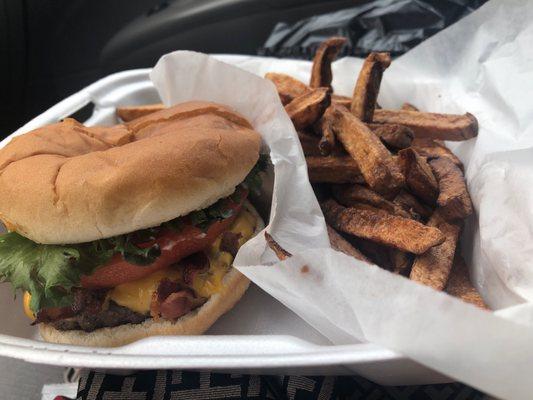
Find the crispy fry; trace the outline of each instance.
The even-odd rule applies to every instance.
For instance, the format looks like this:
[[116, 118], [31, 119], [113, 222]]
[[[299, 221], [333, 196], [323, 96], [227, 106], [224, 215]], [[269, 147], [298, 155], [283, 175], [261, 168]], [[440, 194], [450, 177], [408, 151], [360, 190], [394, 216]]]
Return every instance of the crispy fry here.
[[268, 245], [271, 249], [276, 255], [280, 261], [282, 261], [292, 256], [292, 254], [288, 252], [279, 245], [268, 232], [265, 232], [265, 238]]
[[347, 241], [338, 233], [331, 227], [327, 224], [327, 230], [331, 246], [333, 249], [355, 258], [359, 260], [369, 262], [368, 258], [363, 255], [360, 251]]
[[395, 150], [402, 149], [409, 147], [413, 141], [414, 135], [411, 129], [405, 126], [396, 124], [376, 124], [370, 123], [366, 125], [371, 129], [373, 133], [377, 135], [386, 146]]
[[458, 225], [446, 222], [438, 209], [432, 216], [428, 222], [428, 226], [438, 228], [444, 235], [446, 239], [443, 243], [428, 250], [427, 252], [416, 257], [411, 270], [410, 279], [426, 285], [438, 290], [443, 290], [448, 280], [453, 261], [460, 229]]
[[382, 196], [368, 188], [357, 184], [350, 184], [348, 185], [333, 185], [332, 188], [333, 195], [338, 202], [343, 205], [348, 207], [362, 203], [367, 204], [386, 211], [392, 214], [406, 218], [412, 218], [410, 214], [401, 207], [386, 199]]
[[401, 110], [414, 111], [419, 111], [419, 109], [410, 103], [406, 102], [404, 102], [401, 107]]
[[407, 185], [413, 194], [414, 194], [428, 204], [434, 205], [439, 194], [439, 187], [436, 179], [430, 167], [424, 158], [418, 155], [416, 151], [411, 148], [401, 150], [398, 154], [398, 161], [401, 169], [405, 177]]
[[323, 88], [317, 88], [296, 98], [285, 106], [285, 110], [293, 122], [296, 129], [303, 129], [313, 124], [320, 119], [323, 114], [330, 104], [330, 95], [327, 89]]
[[484, 309], [489, 309], [476, 289], [472, 284], [469, 277], [467, 265], [460, 255], [456, 255], [448, 281], [445, 290], [447, 293], [464, 301], [472, 304]]
[[315, 183], [363, 183], [364, 181], [359, 168], [356, 162], [351, 157], [346, 155], [347, 156], [330, 156], [326, 157], [320, 156], [310, 156], [306, 158], [310, 182]]
[[366, 58], [359, 74], [354, 91], [351, 106], [351, 112], [362, 121], [367, 122], [372, 122], [377, 98], [384, 70], [391, 64], [390, 54], [386, 53], [380, 53], [372, 52]]
[[444, 235], [435, 227], [429, 227], [411, 219], [395, 216], [377, 208], [365, 205], [359, 205], [348, 208], [343, 207], [331, 198], [322, 203], [322, 209], [327, 222], [333, 227], [343, 232], [390, 246], [400, 250], [418, 254], [422, 254], [432, 247], [441, 244], [445, 239]]
[[319, 143], [320, 139], [315, 135], [307, 131], [302, 130], [298, 130], [297, 133], [305, 156], [321, 156], [321, 153], [319, 149]]
[[310, 91], [311, 90], [307, 85], [300, 81], [288, 75], [280, 73], [266, 73], [265, 78], [273, 82], [276, 87], [278, 94], [283, 105], [287, 105], [289, 103], [294, 99]]
[[334, 117], [333, 125], [337, 138], [343, 145], [349, 154], [353, 157], [360, 169], [365, 180], [372, 189], [381, 194], [394, 194], [404, 185], [404, 178], [398, 166], [394, 161], [390, 153], [384, 146], [375, 134], [372, 133], [367, 126], [342, 107], [333, 105], [331, 107]]
[[428, 206], [421, 203], [411, 194], [403, 190], [394, 198], [393, 203], [396, 204], [406, 211], [415, 219], [419, 220], [424, 219], [428, 219], [432, 213], [432, 209]]
[[346, 41], [346, 38], [342, 37], [331, 37], [321, 43], [314, 56], [310, 81], [310, 87], [313, 88], [324, 87], [331, 88], [332, 75], [331, 68], [331, 63], [336, 57], [339, 52]]
[[430, 165], [438, 182], [439, 192], [437, 203], [441, 210], [443, 217], [449, 220], [454, 219], [464, 219], [473, 213], [473, 207], [471, 199], [467, 189], [463, 174], [459, 168], [451, 161], [447, 158], [439, 158], [430, 161]]
[[462, 163], [457, 156], [450, 151], [442, 141], [438, 140], [434, 140], [426, 138], [415, 138], [411, 145], [420, 155], [425, 157], [429, 160], [441, 157], [447, 158], [451, 161], [463, 171], [464, 171], [464, 167]]
[[407, 276], [409, 275], [410, 271], [413, 261], [413, 256], [405, 252], [400, 251], [396, 249], [389, 249], [390, 268], [391, 272], [402, 275]]
[[116, 115], [124, 122], [128, 122], [132, 120], [152, 113], [163, 109], [166, 107], [161, 103], [152, 104], [135, 106], [131, 106], [117, 107], [116, 110]]
[[402, 110], [387, 110], [383, 109], [375, 111], [373, 121], [377, 123], [399, 124], [407, 126], [411, 128], [417, 138], [428, 138], [455, 141], [460, 141], [469, 139], [478, 135], [478, 124], [476, 118], [471, 114], [467, 113], [464, 115], [441, 114]]
[[329, 156], [336, 145], [336, 139], [335, 134], [333, 130], [331, 114], [330, 107], [325, 112], [323, 116], [319, 119], [315, 125], [315, 131], [321, 138], [319, 142], [318, 146], [320, 153], [324, 156]]
[[342, 106], [348, 109], [349, 110], [351, 106], [352, 98], [350, 97], [340, 95], [332, 94], [331, 100], [332, 104], [336, 104], [340, 106]]

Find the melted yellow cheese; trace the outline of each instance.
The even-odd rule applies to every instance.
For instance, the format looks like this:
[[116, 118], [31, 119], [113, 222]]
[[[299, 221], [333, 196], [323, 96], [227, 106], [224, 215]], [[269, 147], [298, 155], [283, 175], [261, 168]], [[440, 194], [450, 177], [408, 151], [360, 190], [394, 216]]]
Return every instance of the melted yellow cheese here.
[[[109, 298], [119, 305], [126, 307], [134, 311], [145, 314], [149, 312], [152, 295], [157, 289], [159, 283], [162, 279], [167, 278], [173, 281], [183, 281], [181, 270], [170, 267], [154, 273], [147, 277], [120, 285], [111, 290], [109, 294]], [[208, 298], [222, 289], [224, 276], [232, 265], [233, 257], [227, 252], [220, 251], [221, 235], [215, 241], [206, 251], [210, 264], [209, 270], [195, 275], [191, 286], [195, 293], [201, 297]], [[250, 212], [243, 210], [239, 214], [228, 231], [241, 234], [239, 241], [239, 247], [252, 237], [256, 226], [256, 220]]]

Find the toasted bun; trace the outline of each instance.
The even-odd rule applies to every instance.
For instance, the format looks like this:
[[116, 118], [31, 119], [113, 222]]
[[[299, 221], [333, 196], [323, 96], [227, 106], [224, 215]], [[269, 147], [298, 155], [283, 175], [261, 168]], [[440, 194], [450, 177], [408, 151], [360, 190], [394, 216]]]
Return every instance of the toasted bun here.
[[0, 218], [10, 230], [14, 230], [36, 242], [50, 244], [76, 243], [96, 240], [155, 226], [177, 217], [208, 206], [231, 193], [253, 167], [259, 157], [260, 136], [243, 117], [221, 105], [204, 102], [188, 102], [112, 127], [86, 127], [71, 119], [41, 128], [15, 138], [0, 150]]
[[[115, 347], [127, 344], [150, 336], [171, 335], [198, 335], [203, 333], [222, 315], [231, 309], [243, 296], [249, 285], [249, 280], [233, 267], [223, 279], [223, 287], [220, 292], [210, 297], [208, 301], [198, 308], [174, 322], [166, 320], [156, 321], [150, 318], [139, 324], [127, 324], [115, 327], [98, 329], [92, 332], [76, 331], [61, 331], [48, 324], [40, 323], [40, 334], [45, 341], [54, 343], [98, 347]], [[264, 224], [257, 211], [247, 202], [246, 207], [257, 219], [256, 234], [264, 228]]]

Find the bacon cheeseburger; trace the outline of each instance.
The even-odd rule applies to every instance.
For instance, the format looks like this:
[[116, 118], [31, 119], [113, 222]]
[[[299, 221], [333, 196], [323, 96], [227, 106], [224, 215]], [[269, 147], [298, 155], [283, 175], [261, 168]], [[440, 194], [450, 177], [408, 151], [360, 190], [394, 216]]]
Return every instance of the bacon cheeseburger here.
[[246, 200], [248, 193], [260, 184], [259, 172], [265, 163], [259, 156], [261, 137], [243, 117], [221, 105], [203, 102], [188, 102], [113, 127], [87, 127], [71, 119], [41, 128], [15, 138], [0, 151], [0, 217], [10, 232], [0, 237], [0, 278], [24, 292], [24, 310], [40, 327], [42, 337], [49, 342], [96, 346], [116, 346], [154, 335], [200, 334], [207, 330], [219, 317], [233, 307], [247, 289], [249, 281], [231, 266], [237, 250], [263, 226], [259, 215]]

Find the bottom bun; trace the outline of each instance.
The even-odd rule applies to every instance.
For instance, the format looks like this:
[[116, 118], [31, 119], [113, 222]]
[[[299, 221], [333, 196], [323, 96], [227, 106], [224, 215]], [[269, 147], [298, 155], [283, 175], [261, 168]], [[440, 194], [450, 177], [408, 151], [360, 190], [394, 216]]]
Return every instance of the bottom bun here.
[[[41, 337], [46, 341], [54, 343], [96, 347], [115, 347], [125, 345], [150, 336], [173, 335], [198, 335], [203, 333], [222, 315], [232, 309], [245, 293], [251, 281], [233, 267], [224, 277], [222, 290], [210, 297], [206, 303], [175, 321], [148, 319], [138, 324], [127, 324], [114, 327], [101, 328], [91, 332], [87, 332], [79, 330], [69, 331], [58, 330], [51, 325], [42, 323], [39, 325]], [[256, 234], [263, 229], [264, 224], [257, 212], [247, 201], [245, 206], [257, 219]]]

